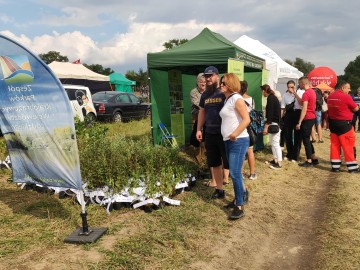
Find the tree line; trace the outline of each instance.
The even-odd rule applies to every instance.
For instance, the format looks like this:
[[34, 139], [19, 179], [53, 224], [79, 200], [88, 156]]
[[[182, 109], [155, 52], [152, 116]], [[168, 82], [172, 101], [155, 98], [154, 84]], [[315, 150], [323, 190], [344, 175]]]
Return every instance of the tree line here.
[[[343, 75], [338, 75], [338, 82], [345, 81], [349, 82], [354, 93], [359, 86], [360, 88], [360, 55], [359, 55], [345, 67]], [[138, 86], [144, 86], [148, 84], [148, 78], [147, 71], [140, 68], [138, 72], [132, 70], [126, 71], [125, 77], [136, 82]], [[296, 57], [294, 61], [287, 59], [285, 61], [296, 68], [300, 71], [304, 73], [304, 76], [308, 75], [310, 71], [316, 68], [314, 64], [305, 60], [301, 58]], [[59, 52], [53, 51], [48, 51], [50, 52], [43, 54], [38, 55], [44, 62], [48, 64], [52, 62], [52, 61], [67, 62], [69, 61], [67, 56], [62, 56]], [[93, 71], [100, 74], [106, 75], [108, 76], [115, 71], [110, 68], [105, 68], [99, 64], [95, 64], [87, 65], [85, 62], [83, 65]], [[181, 45], [187, 42], [187, 39], [172, 39], [168, 41], [163, 43], [164, 50], [169, 50], [173, 48]]]
[[[138, 72], [134, 71], [135, 70], [130, 70], [126, 72], [125, 77], [130, 80], [135, 81], [137, 86], [146, 86], [147, 84], [147, 71], [142, 71], [144, 70], [140, 68]], [[47, 64], [49, 64], [54, 61], [61, 62], [69, 62], [69, 60], [67, 56], [63, 56], [60, 52], [54, 51], [50, 51], [48, 52], [43, 54], [39, 54], [39, 57]], [[85, 63], [83, 63], [84, 66], [93, 71], [100, 74], [107, 76], [115, 72], [112, 68], [104, 67], [100, 64], [91, 64], [89, 65]]]

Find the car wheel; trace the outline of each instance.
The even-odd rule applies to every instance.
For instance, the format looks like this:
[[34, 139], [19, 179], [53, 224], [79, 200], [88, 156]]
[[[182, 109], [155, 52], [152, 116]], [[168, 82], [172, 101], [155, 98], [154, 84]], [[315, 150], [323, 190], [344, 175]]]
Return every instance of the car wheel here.
[[113, 121], [119, 123], [123, 121], [122, 116], [120, 112], [116, 112], [113, 116]]

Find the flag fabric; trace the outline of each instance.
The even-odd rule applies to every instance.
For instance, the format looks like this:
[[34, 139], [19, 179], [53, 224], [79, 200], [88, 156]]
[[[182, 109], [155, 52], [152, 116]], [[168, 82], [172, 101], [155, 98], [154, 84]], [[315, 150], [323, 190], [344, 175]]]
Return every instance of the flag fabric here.
[[74, 64], [80, 64], [80, 59], [78, 59], [72, 62]]
[[71, 188], [81, 190], [82, 186], [79, 157], [74, 124], [74, 118], [68, 97], [60, 82], [51, 70], [40, 58], [18, 43], [0, 34], [0, 124], [11, 160], [13, 181], [17, 183], [32, 183], [55, 187]]

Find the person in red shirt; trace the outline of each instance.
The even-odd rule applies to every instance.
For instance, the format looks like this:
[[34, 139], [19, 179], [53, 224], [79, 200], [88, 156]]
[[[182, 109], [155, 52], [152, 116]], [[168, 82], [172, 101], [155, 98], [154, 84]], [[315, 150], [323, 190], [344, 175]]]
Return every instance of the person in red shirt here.
[[310, 167], [319, 164], [318, 160], [315, 156], [315, 151], [312, 143], [310, 139], [312, 128], [315, 124], [316, 120], [316, 112], [315, 114], [316, 106], [316, 95], [314, 90], [313, 90], [309, 80], [307, 77], [301, 77], [299, 80], [299, 85], [301, 89], [306, 89], [302, 96], [302, 109], [299, 121], [295, 128], [300, 130], [300, 135], [304, 145], [306, 156], [306, 161], [298, 166], [306, 167]]
[[359, 172], [359, 167], [355, 157], [355, 151], [356, 135], [353, 126], [352, 127], [353, 112], [357, 112], [359, 108], [350, 95], [351, 88], [349, 82], [344, 82], [339, 84], [339, 89], [329, 95], [327, 100], [330, 134], [330, 139], [331, 143], [330, 150], [331, 167], [333, 172], [339, 172], [341, 164], [341, 148], [343, 151], [345, 160], [349, 173]]

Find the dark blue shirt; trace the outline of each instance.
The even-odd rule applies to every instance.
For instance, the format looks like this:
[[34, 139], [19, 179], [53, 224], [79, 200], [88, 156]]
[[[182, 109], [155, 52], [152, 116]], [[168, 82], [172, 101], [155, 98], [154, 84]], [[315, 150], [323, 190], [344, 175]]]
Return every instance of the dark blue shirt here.
[[217, 89], [214, 93], [210, 93], [210, 91], [206, 90], [201, 96], [200, 102], [199, 105], [200, 107], [205, 109], [205, 116], [206, 132], [210, 134], [221, 134], [221, 121], [222, 121], [220, 116], [219, 113], [222, 108], [224, 104], [225, 98], [224, 94], [221, 93], [220, 89]]

